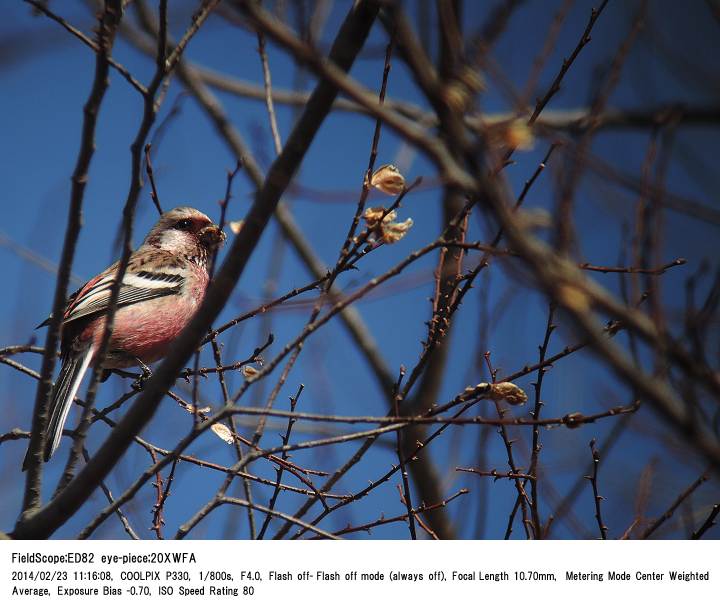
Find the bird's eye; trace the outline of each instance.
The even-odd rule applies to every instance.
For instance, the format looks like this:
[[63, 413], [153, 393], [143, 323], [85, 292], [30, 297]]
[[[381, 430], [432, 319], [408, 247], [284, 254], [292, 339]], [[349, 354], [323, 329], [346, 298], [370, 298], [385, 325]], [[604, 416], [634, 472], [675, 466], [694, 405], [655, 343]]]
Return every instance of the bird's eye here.
[[192, 224], [191, 220], [187, 219], [183, 219], [183, 220], [178, 221], [174, 226], [175, 229], [182, 230], [187, 230], [191, 228]]

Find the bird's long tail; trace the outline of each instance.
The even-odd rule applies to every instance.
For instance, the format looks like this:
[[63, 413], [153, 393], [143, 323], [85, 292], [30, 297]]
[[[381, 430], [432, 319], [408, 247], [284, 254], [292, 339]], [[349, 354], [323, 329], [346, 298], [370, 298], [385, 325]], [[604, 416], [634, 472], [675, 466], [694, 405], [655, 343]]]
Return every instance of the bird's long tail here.
[[[84, 351], [70, 355], [64, 359], [60, 373], [54, 385], [49, 406], [44, 459], [47, 462], [58, 447], [61, 439], [63, 429], [72, 403], [76, 395], [84, 375], [90, 363], [95, 350], [91, 343]], [[27, 453], [23, 466], [23, 470], [27, 469], [29, 462], [29, 453]]]

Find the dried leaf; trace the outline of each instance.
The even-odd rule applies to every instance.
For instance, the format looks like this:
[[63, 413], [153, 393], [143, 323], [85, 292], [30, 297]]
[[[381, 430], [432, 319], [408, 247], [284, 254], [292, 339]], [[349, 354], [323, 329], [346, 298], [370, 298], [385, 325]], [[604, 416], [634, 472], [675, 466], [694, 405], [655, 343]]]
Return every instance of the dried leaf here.
[[199, 413], [203, 414], [207, 413], [211, 411], [211, 407], [202, 407], [204, 408], [195, 407], [189, 403], [181, 403], [181, 405], [188, 413], [195, 414]]
[[520, 150], [529, 150], [533, 148], [534, 144], [534, 138], [532, 130], [527, 124], [525, 120], [517, 119], [510, 124], [506, 133], [507, 144], [512, 148]]
[[249, 365], [247, 365], [242, 369], [242, 373], [245, 378], [249, 380], [250, 380], [256, 377], [259, 373], [259, 371], [255, 368]]
[[532, 128], [528, 126], [526, 121], [522, 119], [510, 119], [500, 121], [487, 125], [486, 130], [487, 140], [490, 147], [497, 148], [508, 148], [522, 150], [531, 150], [534, 146], [535, 140]]
[[442, 90], [442, 95], [445, 102], [452, 110], [453, 112], [463, 115], [472, 96], [472, 93], [464, 83], [458, 81], [454, 81]]
[[488, 398], [497, 401], [503, 400], [512, 405], [519, 405], [524, 404], [527, 400], [527, 395], [521, 388], [514, 384], [509, 382], [502, 382], [500, 383], [492, 384], [489, 389]]
[[528, 399], [526, 394], [521, 388], [514, 384], [509, 382], [504, 382], [493, 384], [484, 382], [473, 386], [467, 386], [460, 396], [463, 400], [471, 399], [479, 397], [496, 401], [505, 401], [512, 405], [520, 405], [525, 403]]
[[382, 221], [391, 215], [393, 220], [396, 215], [394, 211], [389, 213], [384, 217], [386, 210], [384, 207], [369, 207], [364, 210], [363, 217], [369, 229], [374, 230], [379, 224]]
[[524, 231], [533, 231], [539, 229], [544, 229], [551, 228], [554, 223], [553, 217], [547, 210], [539, 208], [529, 208], [518, 212], [518, 220], [522, 223]]
[[211, 426], [211, 430], [221, 439], [225, 442], [229, 444], [234, 444], [234, 438], [232, 433], [230, 429], [225, 425], [221, 423], [216, 423]]
[[386, 164], [377, 169], [373, 174], [370, 181], [371, 185], [382, 192], [389, 195], [398, 195], [403, 192], [405, 185], [405, 179], [395, 166], [390, 164]]
[[228, 223], [228, 225], [230, 229], [234, 234], [238, 234], [243, 226], [244, 222], [243, 220], [235, 220], [237, 221], [232, 221]]

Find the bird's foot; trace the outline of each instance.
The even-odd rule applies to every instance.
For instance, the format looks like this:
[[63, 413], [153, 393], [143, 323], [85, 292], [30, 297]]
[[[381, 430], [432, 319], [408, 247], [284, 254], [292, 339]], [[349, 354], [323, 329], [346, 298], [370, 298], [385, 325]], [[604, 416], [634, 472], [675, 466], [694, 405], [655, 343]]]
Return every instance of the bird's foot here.
[[152, 375], [152, 370], [140, 359], [136, 357], [137, 362], [142, 371], [141, 375], [132, 383], [132, 388], [137, 391], [141, 391], [143, 388], [145, 383]]

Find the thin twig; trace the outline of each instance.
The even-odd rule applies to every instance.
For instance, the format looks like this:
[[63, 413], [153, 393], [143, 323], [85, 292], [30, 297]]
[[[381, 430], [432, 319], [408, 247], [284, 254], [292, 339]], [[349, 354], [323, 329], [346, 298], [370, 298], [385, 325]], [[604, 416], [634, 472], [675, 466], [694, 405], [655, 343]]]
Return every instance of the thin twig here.
[[604, 523], [601, 514], [601, 501], [605, 498], [599, 495], [597, 480], [598, 468], [600, 461], [600, 456], [599, 452], [596, 448], [596, 442], [594, 438], [590, 443], [590, 447], [592, 455], [593, 465], [592, 474], [586, 477], [591, 483], [595, 506], [595, 516], [600, 532], [601, 538], [606, 541], [608, 528]]
[[515, 472], [511, 471], [507, 472], [499, 472], [495, 469], [488, 471], [479, 470], [475, 468], [468, 467], [456, 466], [455, 470], [474, 474], [480, 476], [487, 477], [491, 477], [495, 480], [504, 478], [513, 480], [517, 479], [526, 480], [536, 480], [535, 476], [531, 474], [526, 474], [519, 472]]
[[[90, 48], [96, 53], [101, 53], [101, 46], [69, 23], [64, 19], [50, 10], [46, 3], [36, 0], [23, 0], [31, 5], [37, 10], [58, 23], [70, 33]], [[142, 95], [146, 95], [147, 90], [140, 82], [136, 80], [124, 66], [108, 55], [107, 60], [108, 64], [124, 77], [128, 83]]]
[[149, 141], [145, 146], [145, 167], [147, 175], [151, 185], [151, 198], [160, 216], [163, 213], [158, 194], [154, 178], [154, 172], [150, 157], [150, 152], [152, 145]]
[[621, 273], [636, 274], [661, 275], [665, 273], [668, 269], [686, 264], [687, 260], [683, 258], [678, 258], [670, 262], [659, 267], [655, 268], [623, 267], [618, 266], [614, 267], [593, 265], [588, 263], [583, 263], [579, 264], [579, 269], [594, 271], [604, 273]]
[[265, 46], [265, 37], [261, 31], [257, 32], [258, 46], [258, 50], [261, 60], [265, 93], [266, 105], [270, 124], [271, 132], [276, 154], [279, 155], [282, 151], [282, 144], [277, 123], [277, 119], [273, 102], [271, 76], [268, 59]]
[[582, 35], [577, 45], [568, 58], [563, 60], [561, 67], [551, 85], [543, 97], [539, 99], [528, 121], [528, 125], [533, 125], [539, 116], [552, 98], [560, 89], [561, 82], [583, 48], [590, 42], [591, 38], [590, 34], [598, 18], [605, 8], [608, 0], [604, 0], [599, 8], [591, 10], [590, 18]]
[[[540, 425], [535, 425], [532, 430], [532, 444], [530, 465], [528, 472], [531, 476], [531, 493], [532, 503], [530, 508], [533, 522], [533, 529], [536, 540], [541, 538], [543, 529], [541, 523], [538, 503], [539, 499], [538, 486], [538, 464], [541, 447], [540, 438]], [[556, 327], [553, 322], [555, 307], [554, 303], [550, 303], [545, 333], [542, 344], [538, 347], [540, 363], [545, 360], [551, 336]], [[541, 410], [544, 405], [541, 395], [543, 380], [548, 368], [539, 367], [534, 385], [535, 393], [535, 402], [532, 414], [534, 419], [540, 419]]]
[[[284, 470], [281, 468], [277, 468], [276, 479], [276, 486], [268, 506], [270, 510], [274, 509], [275, 505], [281, 489], [281, 485], [282, 475]], [[281, 436], [283, 444], [288, 444], [291, 432], [296, 419], [292, 418], [288, 418], [287, 427], [284, 436]], [[290, 411], [294, 413], [296, 405], [305, 386], [301, 384], [298, 389], [295, 395], [290, 397]], [[257, 539], [263, 539], [272, 518], [272, 514], [268, 512], [259, 532]], [[284, 451], [281, 456], [284, 460], [288, 458], [288, 452]]]
[[653, 535], [668, 519], [672, 518], [676, 509], [700, 486], [709, 479], [709, 470], [707, 470], [680, 494], [667, 510], [659, 517], [655, 520], [643, 531], [638, 536], [639, 539], [646, 539]]
[[[402, 433], [399, 428], [396, 434], [396, 449], [402, 484], [401, 499], [408, 511], [408, 526], [411, 539], [415, 540], [417, 537], [415, 526], [415, 519], [412, 512], [412, 503], [407, 469], [405, 464], [407, 459], [404, 454]], [[406, 371], [402, 365], [394, 388], [394, 409], [396, 418], [400, 416], [400, 400], [399, 389]]]
[[720, 512], [720, 503], [718, 503], [713, 505], [713, 507], [710, 513], [707, 518], [699, 528], [693, 533], [691, 538], [695, 540], [702, 538], [705, 533], [716, 524], [716, 520], [715, 520]]

